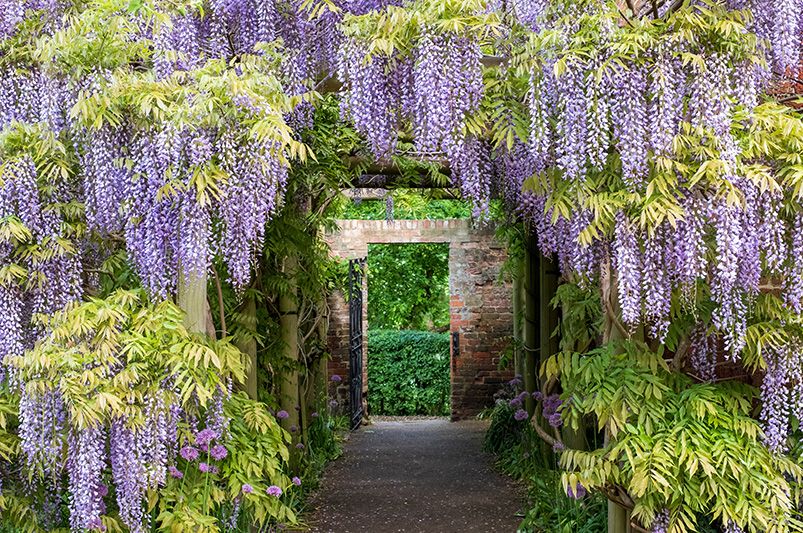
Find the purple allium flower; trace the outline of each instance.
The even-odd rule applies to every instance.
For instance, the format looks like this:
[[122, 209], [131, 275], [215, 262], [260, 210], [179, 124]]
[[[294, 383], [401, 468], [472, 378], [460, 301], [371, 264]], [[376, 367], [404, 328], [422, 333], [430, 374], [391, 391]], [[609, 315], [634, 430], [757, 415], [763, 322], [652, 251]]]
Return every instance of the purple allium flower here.
[[543, 399], [543, 395], [540, 391], [536, 391], [532, 393], [532, 398], [536, 401], [540, 401]]
[[102, 483], [102, 484], [99, 485], [98, 490], [98, 495], [103, 498], [107, 496], [109, 491], [108, 485]]
[[295, 447], [300, 450], [304, 450], [305, 449], [305, 445], [302, 443], [297, 443]]
[[287, 419], [289, 416], [288, 412], [284, 410], [281, 410], [277, 412], [276, 417], [281, 420]]
[[336, 374], [335, 374], [331, 376], [330, 379], [333, 382], [338, 383], [342, 381], [342, 377], [340, 375]]
[[515, 388], [522, 386], [523, 382], [520, 377], [518, 375], [512, 379], [508, 382], [508, 385]]
[[197, 433], [195, 440], [197, 445], [203, 448], [208, 446], [212, 440], [219, 438], [218, 433], [211, 429], [207, 428]]
[[250, 484], [246, 483], [242, 485], [242, 492], [245, 494], [249, 494], [253, 492], [253, 488]]
[[290, 432], [294, 433], [298, 431], [298, 427], [295, 425], [293, 425], [289, 427]]
[[218, 461], [224, 459], [228, 453], [226, 447], [218, 444], [211, 448], [210, 454], [213, 459]]
[[312, 412], [314, 413], [311, 413], [311, 417], [314, 418], [318, 418], [319, 416], [320, 415], [316, 412]]
[[181, 448], [180, 452], [181, 457], [188, 461], [192, 461], [196, 460], [199, 456], [199, 450], [192, 446], [186, 446]]
[[212, 471], [212, 469], [210, 465], [205, 462], [201, 462], [198, 467], [201, 472], [208, 473]]
[[293, 477], [291, 481], [296, 486], [301, 486], [302, 483], [300, 478], [296, 476], [297, 477]]
[[178, 479], [182, 479], [183, 477], [183, 473], [174, 466], [173, 467], [172, 465], [168, 467], [168, 472], [171, 477]]
[[587, 492], [584, 486], [578, 482], [576, 486], [576, 492], [572, 490], [571, 485], [567, 486], [567, 493], [568, 497], [573, 499], [578, 500], [584, 497]]
[[281, 496], [283, 492], [281, 488], [275, 485], [270, 485], [266, 490], [266, 491], [268, 495], [277, 497]]
[[509, 405], [512, 407], [517, 407], [515, 408], [521, 407], [522, 403], [522, 401], [517, 397], [515, 398], [514, 398], [509, 401]]
[[557, 453], [562, 451], [565, 449], [565, 445], [563, 443], [559, 442], [555, 442], [555, 443], [553, 446], [553, 451]]
[[522, 421], [527, 419], [529, 416], [526, 410], [522, 409], [518, 409], [514, 414], [514, 419], [518, 421]]

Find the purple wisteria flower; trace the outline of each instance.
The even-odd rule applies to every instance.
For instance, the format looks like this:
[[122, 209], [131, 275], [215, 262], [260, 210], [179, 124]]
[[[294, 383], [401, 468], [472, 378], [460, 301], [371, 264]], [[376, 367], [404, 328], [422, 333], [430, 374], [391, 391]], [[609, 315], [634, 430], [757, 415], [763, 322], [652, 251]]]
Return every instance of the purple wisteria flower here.
[[270, 485], [266, 490], [266, 491], [268, 495], [277, 497], [281, 496], [283, 492], [281, 488], [275, 485]]
[[217, 445], [212, 448], [210, 452], [210, 456], [215, 460], [219, 461], [227, 457], [228, 452], [225, 446], [221, 445]]
[[253, 488], [250, 484], [246, 483], [242, 485], [242, 489], [241, 489], [244, 494], [249, 494], [253, 492]]
[[338, 383], [342, 381], [342, 377], [340, 375], [336, 374], [335, 374], [330, 377], [331, 382]]
[[587, 493], [587, 492], [584, 486], [578, 482], [576, 486], [576, 491], [573, 491], [571, 485], [567, 485], [567, 496], [573, 499], [578, 500], [584, 497]]
[[276, 417], [281, 420], [287, 419], [289, 416], [288, 412], [284, 410], [281, 410], [276, 413]]
[[518, 421], [522, 421], [527, 419], [528, 418], [528, 414], [526, 410], [522, 409], [518, 409], [514, 414], [514, 419]]
[[181, 457], [188, 461], [192, 461], [196, 460], [199, 456], [199, 450], [192, 446], [186, 446], [181, 448], [180, 452]]
[[173, 467], [172, 465], [168, 467], [168, 472], [170, 476], [176, 479], [182, 479], [183, 477], [183, 473], [174, 466]]
[[302, 483], [300, 478], [296, 476], [297, 477], [293, 477], [291, 481], [296, 486], [301, 486]]

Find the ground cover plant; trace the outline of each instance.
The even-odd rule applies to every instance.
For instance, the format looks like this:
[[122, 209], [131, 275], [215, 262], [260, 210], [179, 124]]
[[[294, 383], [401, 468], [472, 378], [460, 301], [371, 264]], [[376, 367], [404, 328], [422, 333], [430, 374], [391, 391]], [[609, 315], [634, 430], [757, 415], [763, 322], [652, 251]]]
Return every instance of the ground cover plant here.
[[33, 531], [50, 529], [212, 531], [295, 522], [296, 497], [314, 435], [322, 450], [334, 451], [321, 418], [326, 408], [326, 296], [342, 286], [342, 266], [330, 259], [321, 232], [342, 208], [341, 191], [376, 169], [409, 186], [417, 180], [457, 188], [479, 222], [500, 207], [504, 223], [525, 235], [527, 263], [550, 257], [561, 274], [556, 304], [563, 312], [555, 350], [533, 345], [534, 310], [530, 304], [520, 341], [525, 360], [524, 395], [513, 413], [555, 452], [565, 493], [593, 492], [607, 497], [610, 532], [634, 527], [675, 533], [702, 529], [783, 533], [800, 530], [800, 447], [803, 279], [803, 122], [776, 81], [799, 70], [800, 0], [650, 2], [429, 0], [386, 1], [316, 0], [229, 1], [113, 0], [65, 1], [5, 0], [0, 11], [0, 429], [1, 516], [8, 526]]

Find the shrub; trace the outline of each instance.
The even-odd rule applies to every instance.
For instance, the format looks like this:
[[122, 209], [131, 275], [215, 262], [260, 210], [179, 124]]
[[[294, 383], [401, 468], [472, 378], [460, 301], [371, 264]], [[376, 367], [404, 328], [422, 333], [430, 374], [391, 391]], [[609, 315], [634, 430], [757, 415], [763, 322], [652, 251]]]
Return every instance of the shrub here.
[[449, 369], [449, 334], [418, 331], [371, 330], [368, 335], [369, 413], [384, 415], [444, 415], [449, 413], [450, 374]]

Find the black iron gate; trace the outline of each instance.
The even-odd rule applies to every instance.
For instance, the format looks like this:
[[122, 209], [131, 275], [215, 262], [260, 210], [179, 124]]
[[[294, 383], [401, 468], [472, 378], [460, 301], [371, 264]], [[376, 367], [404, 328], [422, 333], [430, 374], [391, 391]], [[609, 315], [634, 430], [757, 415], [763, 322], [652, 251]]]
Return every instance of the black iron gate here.
[[363, 400], [362, 396], [363, 382], [363, 281], [366, 258], [349, 260], [349, 334], [350, 392], [351, 428], [356, 429], [361, 423], [363, 415]]

